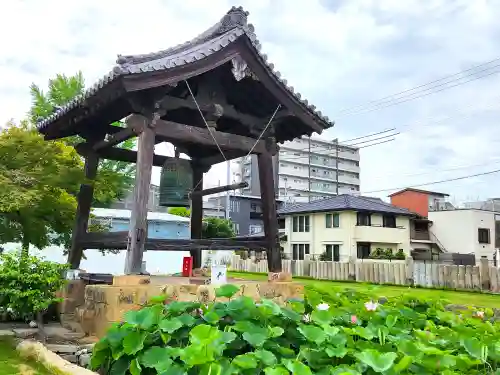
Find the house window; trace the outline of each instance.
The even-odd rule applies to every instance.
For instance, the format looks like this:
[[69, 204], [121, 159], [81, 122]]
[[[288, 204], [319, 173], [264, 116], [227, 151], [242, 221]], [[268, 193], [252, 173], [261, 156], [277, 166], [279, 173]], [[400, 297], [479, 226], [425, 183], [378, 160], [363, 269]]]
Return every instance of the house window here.
[[310, 245], [308, 244], [293, 244], [292, 247], [292, 256], [293, 260], [304, 260], [305, 255], [311, 254], [310, 253]]
[[262, 231], [262, 226], [260, 225], [249, 225], [249, 234], [254, 234], [263, 232]]
[[326, 252], [326, 260], [329, 261], [333, 261], [338, 262], [340, 259], [340, 245], [327, 244], [325, 247], [326, 249], [325, 254]]
[[310, 230], [310, 217], [307, 215], [301, 215], [299, 216], [294, 216], [292, 220], [292, 228], [293, 232], [309, 232]]
[[484, 244], [489, 244], [490, 242], [490, 229], [486, 228], [478, 228], [478, 242]]
[[365, 259], [369, 258], [370, 254], [370, 250], [371, 248], [370, 243], [357, 243], [357, 258], [360, 259]]
[[393, 215], [384, 215], [383, 218], [383, 227], [392, 228], [396, 228], [396, 217]]
[[326, 223], [325, 224], [326, 228], [338, 228], [339, 226], [339, 214], [327, 214], [325, 215], [325, 219]]
[[239, 234], [239, 229], [240, 231], [239, 224], [240, 223], [233, 223], [233, 229], [235, 233], [235, 234]]
[[359, 212], [357, 214], [357, 225], [360, 226], [371, 226], [371, 215], [367, 213]]

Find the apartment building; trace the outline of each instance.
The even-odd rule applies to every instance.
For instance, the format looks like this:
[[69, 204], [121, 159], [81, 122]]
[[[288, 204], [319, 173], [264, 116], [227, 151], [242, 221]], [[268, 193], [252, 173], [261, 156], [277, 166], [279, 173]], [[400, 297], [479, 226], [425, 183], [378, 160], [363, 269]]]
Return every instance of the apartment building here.
[[[292, 202], [307, 202], [343, 194], [358, 194], [360, 189], [360, 182], [359, 149], [340, 144], [336, 146], [335, 142], [306, 137], [285, 143], [280, 146], [280, 150], [274, 161], [275, 181], [277, 194], [285, 203]], [[242, 194], [260, 196], [260, 190], [257, 161], [255, 156], [233, 160], [232, 167], [233, 180], [244, 181], [250, 185], [246, 188], [241, 190]]]

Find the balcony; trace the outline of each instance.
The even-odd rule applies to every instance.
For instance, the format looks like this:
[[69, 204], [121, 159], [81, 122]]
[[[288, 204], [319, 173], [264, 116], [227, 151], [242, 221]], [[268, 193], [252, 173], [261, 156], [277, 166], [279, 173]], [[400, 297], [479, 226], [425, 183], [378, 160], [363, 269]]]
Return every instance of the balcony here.
[[430, 235], [428, 230], [413, 230], [411, 233], [411, 240], [417, 240], [426, 241], [430, 241]]

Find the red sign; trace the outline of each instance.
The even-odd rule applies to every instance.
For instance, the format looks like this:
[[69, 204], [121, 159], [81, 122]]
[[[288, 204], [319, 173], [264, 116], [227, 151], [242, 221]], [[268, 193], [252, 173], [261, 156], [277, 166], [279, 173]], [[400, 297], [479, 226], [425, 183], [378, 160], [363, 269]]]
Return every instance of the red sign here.
[[184, 257], [183, 260], [182, 276], [185, 277], [191, 277], [192, 273], [192, 269], [193, 259], [192, 257]]

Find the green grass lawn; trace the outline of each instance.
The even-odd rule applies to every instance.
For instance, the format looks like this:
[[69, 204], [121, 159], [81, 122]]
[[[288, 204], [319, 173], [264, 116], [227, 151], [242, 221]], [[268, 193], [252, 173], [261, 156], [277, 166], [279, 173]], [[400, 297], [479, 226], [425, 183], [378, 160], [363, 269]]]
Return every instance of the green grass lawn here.
[[[306, 278], [294, 277], [294, 280], [307, 286], [311, 286], [324, 292], [331, 293], [338, 289], [344, 289], [348, 288], [358, 290], [364, 293], [369, 293], [377, 296], [392, 297], [399, 296], [403, 294], [414, 296], [420, 299], [447, 300], [450, 304], [469, 305], [490, 308], [500, 308], [500, 295], [489, 294], [476, 292], [415, 288], [399, 286], [379, 285], [350, 282], [339, 282], [323, 280], [317, 280]], [[238, 272], [229, 272], [230, 276], [244, 279], [263, 280], [267, 280], [267, 274]]]
[[27, 360], [20, 357], [14, 347], [14, 344], [10, 340], [0, 339], [0, 375], [53, 375], [42, 366], [31, 360]]

